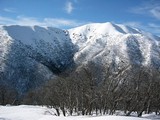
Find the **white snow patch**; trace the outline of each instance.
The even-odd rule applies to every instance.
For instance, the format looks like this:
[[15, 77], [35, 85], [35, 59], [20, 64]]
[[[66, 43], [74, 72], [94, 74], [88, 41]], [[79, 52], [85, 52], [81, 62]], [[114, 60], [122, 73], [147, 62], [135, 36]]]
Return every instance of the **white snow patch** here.
[[59, 116], [59, 117], [54, 115], [55, 111], [54, 109], [50, 109], [45, 107], [37, 106], [19, 105], [21, 106], [0, 106], [0, 120], [153, 120], [159, 119], [159, 117], [153, 114], [149, 115], [144, 115], [145, 118], [132, 117], [120, 116], [66, 116], [68, 117]]

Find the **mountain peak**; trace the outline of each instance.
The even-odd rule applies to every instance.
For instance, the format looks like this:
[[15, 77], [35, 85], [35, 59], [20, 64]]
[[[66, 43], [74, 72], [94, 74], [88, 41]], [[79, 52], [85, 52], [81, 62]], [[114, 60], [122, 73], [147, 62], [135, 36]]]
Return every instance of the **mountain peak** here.
[[116, 24], [109, 22], [105, 22], [107, 23], [92, 23], [85, 25], [75, 28], [69, 30], [78, 29], [80, 31], [85, 31], [86, 34], [88, 30], [93, 31], [97, 33], [104, 34], [116, 35], [125, 34], [137, 34], [141, 33], [138, 29], [132, 28], [131, 27], [120, 24]]

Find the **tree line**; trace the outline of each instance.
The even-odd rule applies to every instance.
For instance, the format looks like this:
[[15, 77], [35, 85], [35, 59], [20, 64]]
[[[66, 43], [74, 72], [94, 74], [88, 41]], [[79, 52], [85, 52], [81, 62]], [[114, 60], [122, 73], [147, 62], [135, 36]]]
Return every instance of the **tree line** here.
[[53, 80], [48, 81], [41, 87], [28, 91], [21, 99], [17, 98], [17, 94], [15, 90], [11, 89], [6, 86], [0, 86], [0, 104], [4, 105], [7, 104], [22, 104], [39, 105], [43, 105], [47, 106], [56, 110], [56, 115], [59, 116], [62, 112], [63, 116], [76, 114], [77, 115], [104, 115], [108, 114], [112, 115], [116, 113], [117, 110], [123, 111], [125, 115], [129, 116], [132, 112], [136, 112], [139, 117], [145, 112], [146, 113], [156, 112], [156, 114], [160, 114], [160, 75], [158, 71], [153, 69], [149, 69], [142, 66], [141, 67], [137, 66], [131, 65], [126, 66], [118, 70], [113, 70], [113, 65], [98, 65], [93, 62], [89, 62], [89, 63], [79, 66], [76, 70], [71, 72], [70, 75], [66, 76], [62, 75], [57, 77]]
[[[49, 107], [55, 108], [58, 116], [62, 113], [65, 117], [66, 114], [73, 115], [73, 113], [79, 115], [94, 115], [92, 114], [101, 115], [109, 114], [111, 115], [115, 114], [117, 110], [123, 111], [125, 115], [129, 116], [132, 112], [136, 112], [138, 117], [142, 116], [143, 112], [147, 113], [156, 112], [156, 114], [160, 114], [160, 76], [158, 71], [149, 69], [142, 67], [133, 66], [129, 65], [113, 73], [113, 66], [98, 66], [92, 62], [88, 63], [79, 67], [67, 77], [57, 77], [56, 79], [48, 81], [43, 87], [34, 91], [30, 91], [23, 101], [24, 103], [29, 104], [47, 105]], [[101, 73], [101, 75], [98, 74]]]

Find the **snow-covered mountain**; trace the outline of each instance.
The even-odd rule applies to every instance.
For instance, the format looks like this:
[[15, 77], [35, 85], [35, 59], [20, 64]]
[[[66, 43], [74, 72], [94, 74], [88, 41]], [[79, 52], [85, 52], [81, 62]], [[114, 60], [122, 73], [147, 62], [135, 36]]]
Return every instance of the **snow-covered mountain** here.
[[160, 38], [144, 32], [137, 29], [122, 25], [117, 24], [113, 24], [108, 22], [106, 23], [102, 23], [90, 24], [69, 30], [70, 36], [72, 43], [78, 47], [78, 51], [74, 56], [74, 61], [81, 64], [82, 62], [99, 59], [100, 60], [104, 60], [108, 63], [113, 62], [117, 65], [120, 63], [136, 64], [140, 65], [148, 66], [152, 64], [153, 65], [157, 64], [160, 65], [159, 58], [160, 60]]
[[33, 86], [43, 83], [44, 80], [49, 79], [54, 76], [52, 74], [58, 74], [64, 72], [68, 68], [74, 65], [77, 66], [84, 64], [90, 61], [92, 61], [97, 64], [106, 65], [113, 65], [113, 72], [123, 69], [125, 66], [130, 65], [141, 66], [153, 68], [160, 70], [160, 38], [144, 32], [137, 29], [122, 25], [118, 24], [113, 24], [108, 22], [106, 23], [98, 23], [90, 24], [68, 30], [63, 30], [55, 28], [34, 26], [35, 27], [17, 26], [0, 26], [0, 71], [1, 77], [0, 79], [3, 84], [8, 84], [13, 85], [17, 88], [22, 90], [22, 92]]
[[0, 70], [1, 78], [0, 82], [4, 84], [9, 84], [17, 88], [17, 89], [22, 91], [22, 93], [29, 89], [28, 88], [36, 86], [40, 84], [45, 80], [50, 79], [53, 77], [53, 73], [58, 74], [62, 72], [69, 67], [74, 63], [73, 58], [74, 52], [74, 48], [73, 44], [70, 39], [67, 31], [61, 30], [56, 28], [44, 27], [40, 27], [36, 26], [32, 27], [20, 26], [1, 26], [0, 29]]

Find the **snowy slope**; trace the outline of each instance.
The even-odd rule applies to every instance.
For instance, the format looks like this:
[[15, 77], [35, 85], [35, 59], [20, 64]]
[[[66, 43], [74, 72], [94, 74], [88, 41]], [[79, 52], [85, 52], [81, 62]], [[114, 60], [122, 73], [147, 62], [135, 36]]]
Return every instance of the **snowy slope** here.
[[47, 107], [33, 106], [22, 105], [20, 106], [0, 106], [0, 120], [156, 120], [160, 119], [158, 116], [152, 115], [144, 115], [144, 117], [140, 118], [135, 117], [117, 116], [100, 116], [96, 117], [88, 116], [71, 116], [65, 117], [61, 116], [59, 117], [55, 116], [55, 110], [46, 108]]
[[[117, 65], [121, 62], [125, 62], [127, 64], [136, 64], [145, 66], [149, 66], [152, 64], [154, 65], [160, 58], [157, 56], [160, 52], [160, 38], [147, 34], [144, 32], [137, 29], [122, 25], [118, 24], [113, 24], [108, 22], [106, 23], [98, 23], [85, 25], [77, 28], [70, 29], [69, 31], [72, 42], [78, 47], [79, 51], [75, 54], [74, 59], [77, 63], [80, 63], [88, 61], [93, 60], [95, 61], [100, 59], [108, 62], [109, 63], [113, 62], [114, 61]], [[156, 63], [160, 65], [160, 62]]]
[[53, 73], [60, 73], [62, 72], [69, 67], [70, 67], [73, 62], [73, 52], [74, 54], [73, 46], [68, 35], [67, 31], [62, 30], [55, 28], [45, 27], [31, 26], [33, 27], [25, 26], [20, 26], [15, 25], [11, 26], [1, 26], [0, 29], [0, 73], [4, 74], [1, 77], [1, 83], [10, 85], [17, 89], [22, 93], [26, 91], [30, 88], [37, 86], [44, 82], [45, 80], [50, 79], [53, 77]]
[[[59, 68], [61, 64], [64, 66], [68, 63], [64, 63], [66, 62], [70, 62], [68, 57], [73, 57], [69, 54], [72, 54], [72, 43], [71, 43], [69, 38], [67, 35], [67, 31], [61, 30], [56, 28], [44, 27], [34, 26], [30, 27], [24, 26], [5, 26], [1, 27], [2, 32], [4, 30], [6, 31], [5, 35], [12, 41], [12, 45], [20, 43], [19, 44], [19, 46], [22, 46], [27, 48], [29, 53], [26, 53], [31, 57], [32, 57], [37, 60], [38, 62], [42, 62], [44, 64], [43, 62], [47, 62], [54, 61], [55, 65], [55, 67]], [[41, 55], [39, 59], [41, 59], [41, 60], [38, 60], [37, 57], [39, 54]], [[44, 58], [42, 59], [42, 55]], [[30, 51], [31, 49], [31, 53]], [[25, 52], [24, 50], [23, 52]]]

